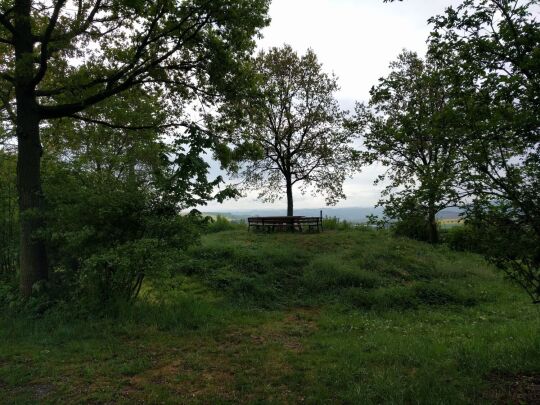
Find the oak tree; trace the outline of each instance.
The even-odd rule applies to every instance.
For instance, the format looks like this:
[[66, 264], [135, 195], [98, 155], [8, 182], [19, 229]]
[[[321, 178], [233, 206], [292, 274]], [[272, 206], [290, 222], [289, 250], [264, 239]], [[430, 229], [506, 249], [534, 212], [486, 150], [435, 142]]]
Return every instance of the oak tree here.
[[[294, 209], [293, 189], [296, 185], [303, 194], [310, 189], [315, 194], [324, 195], [328, 204], [334, 204], [345, 196], [343, 192], [343, 182], [355, 170], [358, 156], [353, 146], [354, 133], [344, 126], [345, 113], [334, 96], [339, 87], [335, 76], [324, 72], [313, 50], [308, 50], [305, 55], [299, 55], [289, 45], [260, 52], [253, 62], [259, 77], [257, 94], [240, 105], [230, 105], [221, 112], [227, 125], [221, 127], [234, 144], [248, 139], [259, 153], [252, 153], [250, 158], [233, 174], [242, 179], [246, 188], [260, 191], [260, 198], [269, 202], [287, 197], [287, 215], [293, 215]], [[234, 119], [238, 110], [242, 112], [241, 119]]]
[[21, 218], [20, 257], [20, 288], [23, 296], [30, 296], [34, 283], [47, 278], [47, 263], [44, 245], [35, 235], [41, 224], [40, 214], [43, 206], [40, 163], [43, 152], [40, 136], [41, 129], [51, 120], [67, 117], [83, 121], [88, 108], [134, 87], [150, 92], [159, 92], [170, 104], [181, 105], [189, 118], [190, 105], [199, 100], [204, 104], [212, 104], [238, 94], [245, 81], [245, 62], [254, 47], [253, 38], [267, 22], [268, 0], [158, 0], [152, 1], [128, 0], [1, 0], [0, 6], [0, 107], [2, 124], [7, 130], [14, 129], [18, 143], [18, 189]]

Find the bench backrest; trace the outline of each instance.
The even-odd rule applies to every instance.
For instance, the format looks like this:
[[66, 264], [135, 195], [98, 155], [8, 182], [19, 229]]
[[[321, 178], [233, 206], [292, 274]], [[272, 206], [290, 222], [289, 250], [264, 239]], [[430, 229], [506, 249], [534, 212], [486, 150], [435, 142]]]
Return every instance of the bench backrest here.
[[297, 221], [300, 223], [306, 224], [305, 223], [319, 224], [321, 221], [320, 217], [306, 217], [298, 219], [300, 220]]
[[322, 222], [320, 217], [296, 217], [292, 218], [282, 217], [248, 217], [248, 224], [263, 225], [279, 225], [302, 224], [313, 224], [317, 225]]

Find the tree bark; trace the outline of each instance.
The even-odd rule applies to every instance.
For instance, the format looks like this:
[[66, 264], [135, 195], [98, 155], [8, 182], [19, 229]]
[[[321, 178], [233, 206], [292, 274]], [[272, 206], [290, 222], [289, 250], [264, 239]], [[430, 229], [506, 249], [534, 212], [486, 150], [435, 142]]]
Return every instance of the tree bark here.
[[44, 243], [36, 235], [42, 224], [42, 215], [43, 201], [40, 171], [42, 150], [39, 131], [40, 117], [35, 96], [33, 47], [34, 45], [30, 21], [31, 0], [17, 0], [15, 4], [15, 30], [14, 37], [16, 64], [15, 73], [15, 92], [17, 109], [16, 120], [16, 131], [18, 143], [17, 178], [20, 219], [20, 292], [23, 297], [29, 297], [36, 282], [47, 279], [47, 263]]
[[292, 183], [289, 178], [286, 181], [287, 201], [287, 216], [293, 216], [294, 209], [293, 206], [293, 196]]
[[30, 111], [21, 110], [21, 103], [18, 103], [17, 126], [18, 149], [17, 180], [19, 199], [20, 223], [20, 292], [23, 297], [29, 297], [32, 292], [32, 287], [36, 282], [47, 279], [47, 263], [44, 243], [36, 235], [37, 231], [41, 228], [43, 220], [42, 216], [43, 200], [40, 171], [42, 149], [39, 136], [39, 120], [36, 114]]

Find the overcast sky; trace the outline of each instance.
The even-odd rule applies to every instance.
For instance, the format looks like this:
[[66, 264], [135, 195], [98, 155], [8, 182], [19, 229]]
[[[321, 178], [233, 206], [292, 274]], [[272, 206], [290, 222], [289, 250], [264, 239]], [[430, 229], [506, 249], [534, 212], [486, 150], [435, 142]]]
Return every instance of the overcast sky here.
[[[352, 110], [355, 101], [368, 101], [370, 88], [383, 76], [388, 73], [388, 65], [404, 48], [423, 54], [426, 50], [426, 40], [430, 31], [427, 21], [429, 17], [443, 12], [448, 6], [460, 4], [461, 0], [406, 0], [402, 3], [385, 4], [382, 0], [273, 0], [270, 10], [271, 25], [263, 31], [264, 38], [259, 41], [259, 47], [264, 49], [288, 43], [301, 54], [310, 47], [316, 52], [326, 71], [333, 72], [338, 76], [341, 89], [337, 96], [343, 108]], [[345, 183], [346, 200], [339, 203], [337, 207], [369, 207], [374, 205], [379, 198], [380, 188], [373, 186], [373, 182], [382, 169], [370, 166]], [[256, 200], [257, 193], [253, 193], [241, 199], [228, 201], [223, 204], [211, 203], [203, 210], [222, 211], [269, 208], [285, 209], [286, 201], [278, 201], [273, 204], [264, 204]], [[325, 206], [324, 199], [307, 194], [303, 196], [295, 192], [295, 208], [321, 208]]]

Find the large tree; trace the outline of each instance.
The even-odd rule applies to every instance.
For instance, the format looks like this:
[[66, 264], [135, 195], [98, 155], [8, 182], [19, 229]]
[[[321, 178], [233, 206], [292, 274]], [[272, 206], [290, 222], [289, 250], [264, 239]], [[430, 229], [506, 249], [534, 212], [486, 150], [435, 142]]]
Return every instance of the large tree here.
[[365, 163], [378, 162], [387, 167], [386, 171], [376, 182], [387, 180], [389, 184], [384, 191], [380, 204], [385, 206], [386, 214], [397, 219], [412, 215], [425, 221], [429, 241], [436, 244], [439, 239], [436, 216], [439, 211], [450, 206], [454, 206], [459, 202], [460, 196], [458, 185], [460, 176], [459, 133], [455, 132], [454, 126], [455, 115], [452, 108], [451, 95], [451, 88], [436, 61], [429, 59], [424, 60], [413, 52], [404, 52], [390, 65], [391, 73], [380, 81], [371, 91], [371, 98], [368, 105], [358, 104], [356, 122], [363, 136], [363, 159]]
[[[303, 194], [310, 189], [315, 193], [325, 195], [327, 204], [333, 204], [345, 197], [342, 186], [344, 181], [354, 170], [357, 156], [352, 144], [355, 135], [343, 126], [345, 115], [334, 96], [339, 87], [335, 75], [325, 73], [314, 52], [310, 49], [303, 55], [299, 55], [289, 45], [260, 52], [253, 62], [259, 75], [257, 95], [239, 104], [228, 105], [222, 112], [227, 125], [223, 127], [234, 144], [248, 139], [259, 153], [253, 153], [250, 160], [236, 171], [235, 175], [244, 180], [246, 187], [260, 191], [259, 197], [266, 201], [273, 201], [287, 197], [287, 215], [293, 215], [294, 209], [293, 189], [296, 185]], [[241, 111], [240, 119], [235, 120], [237, 111]]]
[[461, 151], [466, 157], [465, 169], [468, 174], [464, 185], [476, 196], [474, 207], [469, 211], [469, 220], [489, 233], [488, 256], [526, 289], [534, 300], [540, 302], [540, 55], [540, 22], [537, 17], [540, 0], [466, 0], [457, 8], [449, 8], [445, 14], [431, 19], [435, 29], [430, 38], [430, 53], [443, 62], [454, 82], [455, 93], [454, 98], [455, 110], [460, 115]]
[[158, 92], [176, 106], [186, 106], [196, 100], [211, 104], [238, 94], [243, 85], [246, 60], [254, 47], [253, 37], [267, 22], [268, 0], [161, 0], [149, 1], [127, 0], [57, 0], [53, 1], [1, 0], [0, 6], [0, 109], [5, 128], [15, 128], [18, 145], [18, 189], [21, 218], [20, 259], [20, 288], [23, 296], [30, 296], [34, 282], [48, 278], [45, 246], [35, 234], [41, 226], [40, 214], [43, 204], [40, 163], [42, 154], [40, 131], [47, 121], [67, 117], [84, 120], [88, 108], [136, 86], [150, 92]]

